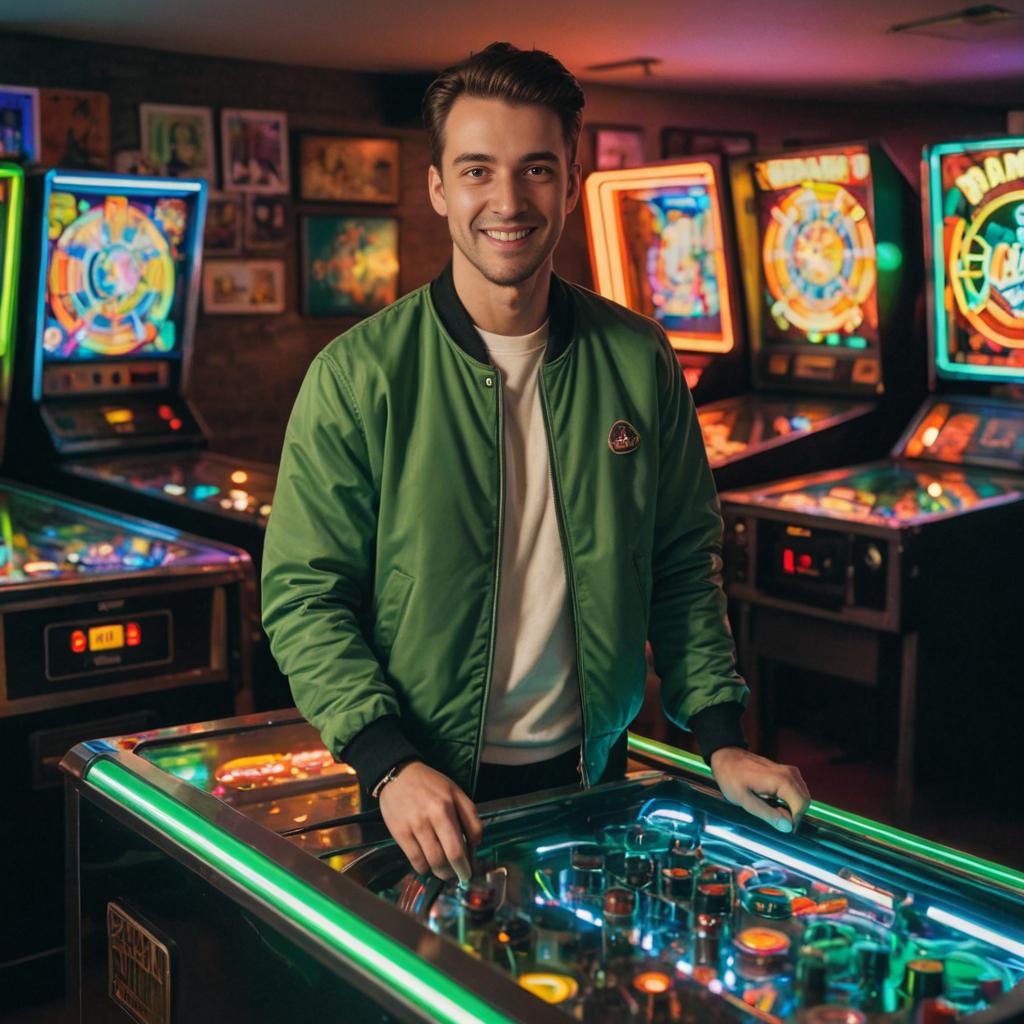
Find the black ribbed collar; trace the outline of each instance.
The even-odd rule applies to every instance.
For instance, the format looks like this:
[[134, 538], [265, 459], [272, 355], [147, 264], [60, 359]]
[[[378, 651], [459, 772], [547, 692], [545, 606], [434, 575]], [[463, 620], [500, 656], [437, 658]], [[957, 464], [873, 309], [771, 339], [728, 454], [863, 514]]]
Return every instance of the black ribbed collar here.
[[[432, 281], [430, 287], [431, 298], [443, 325], [455, 342], [469, 355], [480, 362], [490, 364], [490, 359], [479, 333], [455, 289], [452, 265], [450, 261], [439, 276]], [[573, 339], [574, 333], [574, 309], [571, 295], [565, 283], [552, 272], [549, 302], [549, 334], [545, 362], [551, 362], [563, 353]]]

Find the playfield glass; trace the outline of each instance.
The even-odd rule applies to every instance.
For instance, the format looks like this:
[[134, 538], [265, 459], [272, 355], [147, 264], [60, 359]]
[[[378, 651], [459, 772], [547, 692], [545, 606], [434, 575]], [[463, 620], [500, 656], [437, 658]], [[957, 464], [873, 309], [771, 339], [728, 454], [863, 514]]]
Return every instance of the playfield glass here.
[[754, 825], [753, 820], [675, 780], [657, 777], [563, 802], [489, 817], [471, 881], [464, 886], [412, 874], [401, 854], [388, 843], [347, 864], [345, 873], [422, 921], [430, 929], [516, 979], [522, 987], [581, 1021], [803, 1021], [861, 1024], [868, 1020], [919, 1020], [943, 998], [957, 1014], [983, 1008], [1024, 978], [1020, 907], [998, 906], [930, 868], [895, 859], [888, 867], [871, 851], [806, 823], [799, 836], [780, 837]]
[[954, 379], [1024, 382], [1024, 138], [937, 145], [926, 151], [927, 203], [930, 233], [931, 293], [931, 323], [937, 376]]
[[1002, 479], [986, 472], [936, 469], [895, 463], [881, 463], [852, 469], [842, 469], [790, 480], [761, 489], [730, 493], [730, 499], [759, 506], [881, 526], [900, 527], [955, 515], [977, 508], [1021, 499], [1024, 495], [1024, 483], [1008, 478]]
[[280, 833], [303, 829], [360, 812], [360, 791], [354, 770], [347, 764], [336, 762], [314, 731], [305, 723], [191, 739], [187, 736], [164, 742], [150, 742], [138, 747], [138, 753], [159, 768], [230, 805], [263, 826]]
[[751, 449], [760, 449], [824, 428], [849, 416], [851, 407], [838, 405], [825, 399], [755, 399], [750, 395], [698, 408], [697, 412], [710, 465], [715, 468], [741, 457]]
[[276, 483], [276, 473], [272, 468], [246, 463], [243, 467], [229, 457], [211, 453], [187, 453], [176, 452], [145, 456], [132, 455], [75, 464], [71, 470], [78, 475], [126, 486], [165, 500], [216, 510], [239, 517], [252, 517], [264, 525], [270, 515]]
[[49, 179], [45, 216], [45, 264], [42, 270], [43, 303], [40, 341], [44, 363], [147, 357], [180, 357], [193, 270], [202, 233], [200, 200], [204, 193], [202, 184], [152, 181], [145, 188], [135, 183], [142, 180], [112, 176], [57, 175]]
[[878, 348], [877, 267], [871, 196], [872, 178], [871, 159], [867, 148], [852, 146], [763, 160], [754, 165], [761, 250], [763, 298], [768, 315], [764, 319], [764, 341], [770, 346], [786, 343], [859, 353]]
[[586, 187], [587, 220], [590, 233], [591, 253], [599, 292], [660, 323], [676, 350], [699, 352], [729, 352], [734, 345], [730, 311], [728, 271], [724, 249], [720, 195], [714, 168], [704, 160], [691, 163], [597, 172], [588, 177]]
[[0, 588], [35, 581], [89, 577], [148, 570], [221, 563], [231, 558], [223, 550], [203, 547], [194, 542], [180, 539], [174, 531], [147, 528], [52, 498], [45, 494], [25, 491], [6, 485], [0, 488]]
[[988, 466], [1015, 471], [1024, 471], [1024, 407], [975, 399], [950, 397], [934, 401], [914, 426], [901, 454], [908, 458], [929, 460], [959, 465], [964, 464]]

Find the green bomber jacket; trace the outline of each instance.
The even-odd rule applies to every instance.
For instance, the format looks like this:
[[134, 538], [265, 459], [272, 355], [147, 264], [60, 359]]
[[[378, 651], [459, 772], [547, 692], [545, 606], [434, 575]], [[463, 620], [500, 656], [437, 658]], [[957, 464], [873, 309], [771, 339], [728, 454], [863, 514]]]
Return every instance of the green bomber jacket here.
[[[495, 645], [505, 497], [501, 379], [455, 290], [450, 265], [440, 276], [333, 340], [312, 362], [289, 419], [263, 558], [263, 620], [274, 654], [300, 708], [335, 756], [352, 764], [367, 790], [401, 759], [420, 756], [472, 794], [476, 783]], [[706, 759], [718, 747], [744, 744], [739, 720], [748, 693], [737, 672], [720, 573], [721, 517], [694, 407], [669, 343], [656, 323], [552, 275], [548, 348], [539, 381], [574, 624], [583, 727], [581, 771], [584, 786], [600, 779], [612, 747], [638, 712], [644, 695], [646, 641], [650, 639], [667, 716], [696, 734]]]

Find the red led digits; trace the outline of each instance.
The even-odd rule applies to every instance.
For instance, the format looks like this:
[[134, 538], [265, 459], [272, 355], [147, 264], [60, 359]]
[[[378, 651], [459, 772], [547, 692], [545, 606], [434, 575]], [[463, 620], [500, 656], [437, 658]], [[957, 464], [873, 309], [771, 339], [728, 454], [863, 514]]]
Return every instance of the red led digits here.
[[142, 638], [140, 626], [135, 622], [130, 622], [126, 625], [125, 636], [125, 641], [127, 646], [140, 646]]
[[86, 633], [81, 630], [74, 630], [71, 635], [70, 642], [70, 646], [73, 653], [80, 654], [86, 651], [88, 646]]

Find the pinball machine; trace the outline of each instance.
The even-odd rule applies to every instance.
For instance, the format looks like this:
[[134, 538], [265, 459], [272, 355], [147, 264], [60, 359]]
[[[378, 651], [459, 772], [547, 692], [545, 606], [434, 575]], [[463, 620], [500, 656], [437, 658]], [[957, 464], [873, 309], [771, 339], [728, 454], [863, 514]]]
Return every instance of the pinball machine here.
[[893, 723], [898, 805], [904, 814], [912, 809], [915, 779], [922, 774], [938, 786], [972, 787], [978, 797], [996, 797], [1004, 810], [1021, 808], [1009, 752], [1017, 747], [1017, 725], [1024, 710], [1018, 687], [1006, 683], [1020, 677], [1018, 594], [1024, 544], [1024, 141], [1017, 138], [933, 145], [924, 151], [923, 174], [932, 391], [886, 459], [722, 493], [728, 590], [738, 611], [739, 650], [757, 702], [763, 745], [770, 749], [779, 690], [775, 672], [780, 665], [853, 682], [875, 692], [888, 687], [894, 698], [878, 721], [883, 730]]
[[699, 406], [698, 412], [706, 447], [719, 490], [759, 482], [800, 470], [822, 469], [853, 457], [870, 457], [884, 452], [925, 387], [923, 348], [915, 334], [914, 309], [920, 277], [916, 207], [910, 187], [878, 145], [853, 144], [801, 151], [734, 164], [731, 177], [746, 295], [752, 391]]
[[[4, 751], [5, 798], [0, 804], [0, 895], [4, 925], [0, 932], [0, 1012], [18, 1002], [52, 998], [59, 989], [59, 964], [63, 954], [63, 822], [58, 759], [81, 738], [127, 728], [147, 728], [232, 712], [237, 693], [249, 686], [249, 656], [245, 628], [252, 567], [246, 552], [5, 479], [0, 481], [0, 743]], [[3, 359], [4, 396], [10, 379], [23, 187], [22, 168], [0, 163], [0, 353]], [[18, 421], [8, 421], [5, 443], [8, 452], [23, 443]]]
[[[206, 182], [53, 169], [28, 175], [19, 338], [10, 414], [22, 440], [4, 456], [8, 472], [28, 481], [246, 549], [253, 562], [258, 582], [264, 532], [276, 482], [276, 467], [209, 450], [210, 434], [187, 395], [200, 287], [203, 227], [207, 192]], [[290, 704], [287, 686], [276, 670], [258, 620], [258, 599], [250, 601], [255, 673], [251, 708]]]
[[698, 758], [631, 736], [632, 772], [589, 790], [567, 787], [480, 806], [485, 834], [466, 885], [414, 874], [373, 809], [360, 808], [356, 781], [323, 748], [315, 731], [292, 711], [81, 743], [63, 761], [75, 869], [69, 874], [69, 905], [76, 907], [69, 972], [70, 1020], [99, 1024], [135, 1017], [163, 1024], [204, 1019], [269, 1023], [285, 1016], [381, 1021], [508, 1022], [801, 1022], [805, 1024], [948, 1021], [986, 1010], [1007, 1021], [1024, 992], [1024, 874], [823, 805], [813, 803], [797, 834], [782, 835], [723, 800]]

